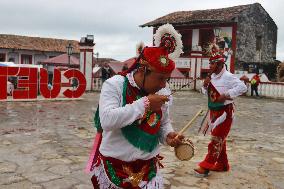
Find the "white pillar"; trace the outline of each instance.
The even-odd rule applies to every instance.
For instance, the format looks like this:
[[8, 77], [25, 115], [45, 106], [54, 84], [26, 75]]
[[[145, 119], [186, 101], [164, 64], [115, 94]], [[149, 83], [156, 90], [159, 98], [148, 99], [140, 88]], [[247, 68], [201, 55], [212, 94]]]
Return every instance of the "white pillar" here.
[[88, 91], [92, 90], [93, 84], [93, 49], [95, 44], [94, 44], [92, 40], [88, 41], [88, 37], [82, 37], [79, 44], [80, 46], [80, 70], [84, 75], [86, 79], [86, 90]]

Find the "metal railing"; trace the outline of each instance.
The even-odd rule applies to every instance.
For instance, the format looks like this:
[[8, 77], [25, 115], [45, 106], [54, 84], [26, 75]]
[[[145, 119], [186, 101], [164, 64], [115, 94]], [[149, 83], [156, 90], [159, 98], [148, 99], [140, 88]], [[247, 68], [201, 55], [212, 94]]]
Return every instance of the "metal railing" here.
[[[284, 82], [261, 82], [258, 88], [258, 91], [260, 96], [278, 98], [284, 98]], [[181, 87], [186, 84], [192, 81], [192, 78], [171, 78], [169, 82], [169, 86], [171, 90], [177, 90], [186, 91], [193, 90], [194, 88], [194, 82], [189, 85], [182, 88]], [[102, 86], [102, 79], [100, 78], [94, 78], [93, 89], [95, 91], [100, 91]], [[200, 90], [202, 86], [202, 80], [197, 79], [195, 84], [196, 90]], [[251, 92], [251, 89], [250, 84], [247, 84], [248, 88], [247, 94], [245, 95], [250, 96]]]
[[[186, 86], [181, 89], [182, 86], [186, 84], [187, 84], [192, 81], [192, 78], [171, 78], [169, 82], [169, 86], [171, 90], [182, 90], [184, 91], [189, 90], [193, 90], [194, 88], [194, 83], [189, 84], [191, 85]], [[103, 83], [101, 78], [94, 78], [93, 86], [93, 90], [96, 91], [100, 91]], [[200, 80], [196, 80], [196, 88], [199, 89], [201, 88], [201, 85], [202, 81]]]
[[[280, 98], [284, 98], [284, 82], [261, 82], [258, 87], [258, 92], [260, 96], [269, 97]], [[251, 89], [250, 85], [246, 85], [248, 86], [247, 96], [250, 96], [251, 94]]]

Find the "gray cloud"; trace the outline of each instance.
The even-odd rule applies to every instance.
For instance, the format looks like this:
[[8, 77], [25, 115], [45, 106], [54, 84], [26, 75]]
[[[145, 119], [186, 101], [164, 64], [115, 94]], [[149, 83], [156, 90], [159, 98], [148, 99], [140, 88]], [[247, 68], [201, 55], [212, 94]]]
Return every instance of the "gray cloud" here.
[[[138, 42], [142, 40], [148, 45], [152, 45], [152, 28], [139, 28], [138, 26], [154, 19], [175, 11], [186, 10], [195, 10], [217, 8], [254, 3], [254, 0], [224, 0], [218, 1], [204, 0], [200, 3], [192, 0], [181, 0], [177, 1], [169, 0], [145, 0], [141, 1], [133, 0], [124, 0], [120, 1], [114, 0], [27, 0], [14, 0], [4, 1], [0, 1], [1, 13], [0, 11], [1, 22], [0, 33], [5, 33], [34, 36], [51, 37], [71, 39], [79, 40], [81, 36], [88, 34], [94, 34], [96, 43], [95, 52], [99, 52], [101, 57], [111, 57], [120, 60], [124, 60], [135, 55], [135, 47]], [[284, 23], [281, 19], [281, 12], [284, 8], [284, 6], [281, 0], [274, 0], [273, 3], [268, 0], [259, 1], [275, 21], [278, 26], [278, 34], [277, 57], [280, 60], [284, 60], [284, 34], [282, 31], [284, 28]]]

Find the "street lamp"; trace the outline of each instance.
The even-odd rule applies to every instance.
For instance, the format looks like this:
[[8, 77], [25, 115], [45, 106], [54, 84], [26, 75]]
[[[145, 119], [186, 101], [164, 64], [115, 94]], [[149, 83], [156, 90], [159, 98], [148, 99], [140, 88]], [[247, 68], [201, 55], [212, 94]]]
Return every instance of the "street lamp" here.
[[72, 55], [73, 51], [73, 47], [70, 42], [66, 47], [68, 58], [68, 63], [70, 67], [70, 56]]

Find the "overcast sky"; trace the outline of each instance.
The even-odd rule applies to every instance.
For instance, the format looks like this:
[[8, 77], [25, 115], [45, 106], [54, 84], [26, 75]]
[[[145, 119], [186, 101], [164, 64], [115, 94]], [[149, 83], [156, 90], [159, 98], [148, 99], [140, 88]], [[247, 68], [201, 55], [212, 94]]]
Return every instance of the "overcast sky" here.
[[182, 11], [218, 8], [255, 3], [259, 1], [273, 19], [278, 27], [277, 59], [284, 61], [284, 27], [283, 14], [280, 12], [284, 10], [284, 4], [283, 0], [261, 0], [257, 1], [249, 0], [221, 0], [217, 1], [207, 0], [200, 1], [194, 0], [102, 0], [0, 0], [0, 5], [1, 9], [0, 14], [1, 21], [0, 28], [0, 33], [34, 36], [59, 38], [80, 40], [80, 37], [90, 34], [94, 35], [96, 46], [93, 52], [99, 52], [99, 57], [103, 57], [112, 58], [123, 61], [135, 55], [136, 44], [142, 40], [146, 45], [152, 45], [152, 28], [141, 28], [138, 26], [175, 11]]

